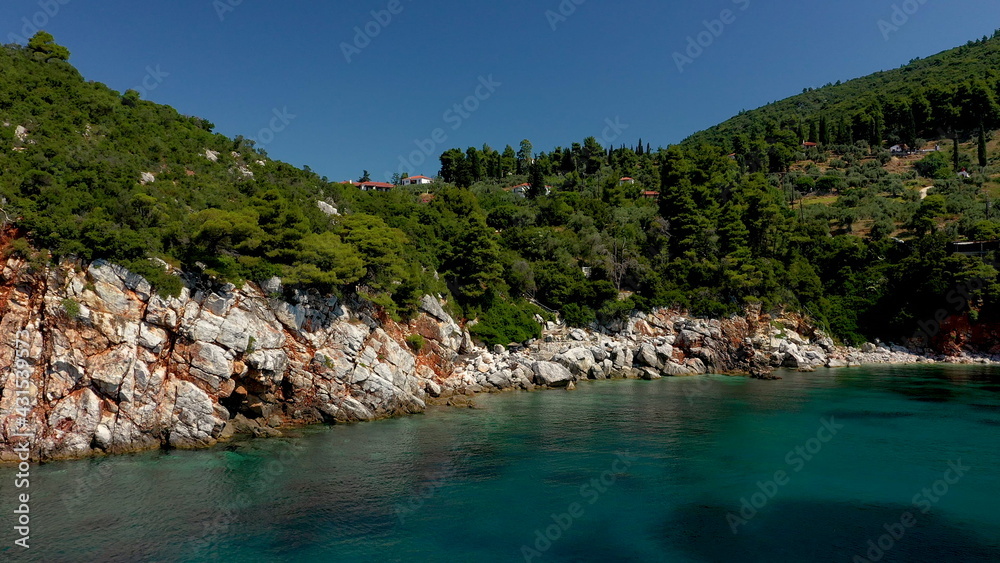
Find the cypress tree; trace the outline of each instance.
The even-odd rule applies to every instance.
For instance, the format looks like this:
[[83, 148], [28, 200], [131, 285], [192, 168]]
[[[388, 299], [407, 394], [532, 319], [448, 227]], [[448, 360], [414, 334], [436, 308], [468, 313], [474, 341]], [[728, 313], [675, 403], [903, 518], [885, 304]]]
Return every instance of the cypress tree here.
[[979, 166], [985, 168], [988, 164], [987, 159], [987, 153], [985, 127], [981, 125], [980, 130], [978, 146], [978, 154]]
[[539, 166], [536, 164], [531, 166], [530, 179], [530, 185], [527, 196], [531, 199], [535, 199], [538, 197], [546, 194], [544, 179]]

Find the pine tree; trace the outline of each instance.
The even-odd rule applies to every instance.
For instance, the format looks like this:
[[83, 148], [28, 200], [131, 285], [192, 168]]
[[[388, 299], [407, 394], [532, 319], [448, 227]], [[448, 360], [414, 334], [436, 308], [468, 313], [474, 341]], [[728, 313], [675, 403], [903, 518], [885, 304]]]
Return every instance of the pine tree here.
[[66, 47], [56, 44], [52, 35], [45, 31], [38, 31], [29, 41], [27, 48], [37, 56], [47, 61], [54, 59], [63, 61], [67, 61], [70, 57], [70, 52]]

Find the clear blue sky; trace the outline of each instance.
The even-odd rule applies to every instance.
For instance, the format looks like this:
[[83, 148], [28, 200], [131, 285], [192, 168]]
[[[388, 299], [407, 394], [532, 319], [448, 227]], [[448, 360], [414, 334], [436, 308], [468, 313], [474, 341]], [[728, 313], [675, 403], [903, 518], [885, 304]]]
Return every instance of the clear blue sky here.
[[[678, 2], [655, 0], [516, 0], [464, 3], [429, 0], [284, 1], [246, 0], [4, 0], [0, 7], [0, 33], [5, 44], [33, 18], [72, 51], [71, 62], [87, 77], [121, 91], [148, 85], [144, 97], [213, 121], [219, 132], [271, 141], [264, 146], [271, 157], [309, 167], [332, 180], [356, 178], [367, 168], [377, 180], [400, 167], [400, 157], [416, 162], [417, 139], [432, 153], [425, 164], [407, 167], [410, 174], [436, 175], [441, 151], [486, 143], [500, 150], [530, 138], [537, 152], [607, 134], [618, 144], [635, 144], [640, 137], [654, 146], [665, 146], [738, 113], [824, 84], [895, 67], [989, 34], [1000, 25], [1000, 2], [980, 0], [705, 0]], [[702, 51], [679, 71], [674, 56], [728, 8], [732, 15]], [[880, 31], [879, 20], [891, 21], [894, 6], [917, 8], [897, 30]], [[379, 33], [346, 59], [343, 43], [355, 45], [355, 26]], [[478, 89], [481, 100], [467, 100], [472, 112], [454, 110], [491, 77], [495, 85]], [[374, 21], [371, 11], [397, 10], [385, 26]], [[607, 120], [628, 126], [617, 137]], [[272, 123], [282, 130], [259, 134]]]

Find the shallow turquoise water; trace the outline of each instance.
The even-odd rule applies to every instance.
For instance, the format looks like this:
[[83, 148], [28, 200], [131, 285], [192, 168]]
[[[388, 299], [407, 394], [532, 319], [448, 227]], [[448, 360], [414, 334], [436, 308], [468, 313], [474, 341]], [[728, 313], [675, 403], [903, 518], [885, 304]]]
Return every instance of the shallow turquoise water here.
[[[878, 368], [783, 374], [782, 381], [767, 382], [717, 376], [582, 384], [578, 390], [482, 396], [478, 409], [433, 409], [425, 415], [368, 424], [306, 429], [286, 439], [246, 441], [207, 451], [154, 453], [107, 459], [46, 465], [32, 469], [31, 550], [13, 547], [14, 469], [0, 467], [0, 561], [552, 561], [854, 561], [890, 530], [900, 537], [884, 536], [881, 561], [999, 561], [1000, 553], [1000, 370], [970, 367]], [[957, 461], [970, 468], [961, 475], [944, 473]], [[760, 507], [744, 510], [745, 521], [737, 521], [743, 499]], [[895, 526], [907, 512], [916, 520], [912, 527]]]

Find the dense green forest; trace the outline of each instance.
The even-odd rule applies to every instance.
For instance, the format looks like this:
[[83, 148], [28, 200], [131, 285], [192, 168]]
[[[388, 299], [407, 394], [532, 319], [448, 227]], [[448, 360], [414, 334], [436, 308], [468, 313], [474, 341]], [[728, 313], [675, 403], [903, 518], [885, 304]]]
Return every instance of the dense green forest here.
[[[949, 296], [973, 279], [978, 288], [967, 301], [980, 323], [995, 319], [1000, 288], [991, 260], [951, 254], [950, 241], [997, 239], [1000, 222], [991, 205], [998, 186], [993, 130], [999, 126], [1000, 38], [982, 40], [890, 72], [816, 90], [749, 112], [666, 150], [639, 141], [633, 146], [604, 147], [594, 138], [538, 153], [527, 139], [514, 147], [451, 149], [442, 154], [439, 179], [431, 186], [398, 187], [387, 193], [366, 192], [271, 159], [249, 140], [213, 134], [211, 123], [83, 79], [68, 62], [69, 52], [41, 33], [26, 46], [9, 45], [0, 50], [0, 208], [26, 236], [9, 247], [38, 264], [68, 256], [111, 259], [149, 277], [165, 294], [180, 291], [180, 279], [166, 273], [152, 258], [233, 283], [281, 276], [286, 284], [341, 295], [358, 293], [382, 305], [397, 319], [409, 316], [423, 293], [445, 294], [454, 313], [477, 321], [472, 331], [490, 344], [526, 340], [540, 333], [533, 316], [556, 310], [573, 326], [622, 318], [634, 309], [681, 306], [698, 315], [728, 315], [751, 305], [801, 310], [843, 341], [907, 337], [942, 307], [958, 313]], [[946, 138], [943, 150], [901, 160], [887, 150], [898, 143], [918, 148]], [[327, 215], [316, 202], [336, 206], [340, 215]], [[526, 183], [524, 194], [510, 188]]]

